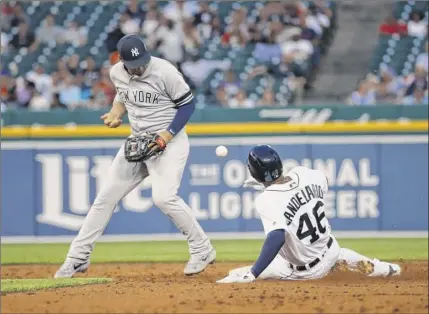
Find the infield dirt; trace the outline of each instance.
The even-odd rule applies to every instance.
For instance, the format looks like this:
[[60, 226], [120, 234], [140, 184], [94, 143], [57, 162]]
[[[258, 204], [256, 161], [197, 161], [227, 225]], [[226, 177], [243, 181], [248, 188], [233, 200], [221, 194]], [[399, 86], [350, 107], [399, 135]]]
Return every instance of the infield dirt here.
[[[34, 292], [1, 295], [1, 313], [8, 313], [428, 313], [428, 262], [400, 263], [403, 269], [402, 276], [390, 278], [371, 278], [358, 274], [335, 271], [329, 276], [321, 280], [304, 282], [278, 281], [260, 281], [250, 284], [239, 284], [227, 285], [215, 284], [216, 280], [224, 277], [230, 269], [246, 265], [234, 263], [217, 263], [199, 275], [191, 277], [183, 276], [183, 264], [96, 264], [90, 266], [89, 272], [79, 277], [109, 277], [113, 279], [113, 283]], [[1, 267], [1, 279], [34, 278], [50, 278], [57, 269], [58, 265], [16, 265]]]

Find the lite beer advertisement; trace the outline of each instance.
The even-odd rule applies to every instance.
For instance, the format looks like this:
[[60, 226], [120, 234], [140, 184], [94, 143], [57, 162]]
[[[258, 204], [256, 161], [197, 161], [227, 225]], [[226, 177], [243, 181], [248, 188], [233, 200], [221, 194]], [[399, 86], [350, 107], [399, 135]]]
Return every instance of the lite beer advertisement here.
[[[334, 230], [353, 231], [363, 230], [368, 231], [415, 231], [428, 229], [428, 146], [427, 135], [407, 135], [403, 136], [313, 136], [214, 138], [191, 138], [191, 150], [179, 194], [190, 206], [194, 214], [207, 232], [238, 232], [263, 231], [262, 226], [254, 207], [254, 200], [259, 192], [241, 187], [249, 175], [246, 165], [247, 152], [256, 144], [271, 144], [282, 157], [285, 172], [299, 165], [306, 166], [323, 171], [330, 181], [329, 191], [324, 198], [326, 216], [330, 219]], [[1, 236], [33, 236], [72, 235], [77, 233], [98, 191], [106, 179], [107, 170], [123, 141], [119, 140], [108, 140], [60, 141], [22, 141], [2, 143], [1, 173], [2, 177], [1, 196]], [[177, 229], [163, 213], [153, 205], [151, 198], [151, 181], [149, 176], [118, 204], [104, 234], [159, 234], [178, 233]], [[215, 150], [218, 145], [228, 146], [228, 155], [223, 158], [215, 156]]]

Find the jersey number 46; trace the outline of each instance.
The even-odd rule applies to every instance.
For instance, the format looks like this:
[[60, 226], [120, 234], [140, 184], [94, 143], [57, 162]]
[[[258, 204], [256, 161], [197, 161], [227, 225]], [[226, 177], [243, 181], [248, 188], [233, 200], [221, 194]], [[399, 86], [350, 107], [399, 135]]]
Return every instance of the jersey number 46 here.
[[300, 241], [310, 236], [310, 243], [314, 243], [320, 238], [319, 234], [324, 234], [326, 231], [326, 226], [322, 226], [321, 221], [325, 218], [325, 214], [323, 210], [319, 214], [318, 210], [324, 205], [322, 201], [318, 201], [312, 211], [312, 215], [314, 216], [316, 222], [316, 226], [314, 226], [310, 218], [308, 213], [305, 213], [299, 217], [299, 224], [296, 235]]

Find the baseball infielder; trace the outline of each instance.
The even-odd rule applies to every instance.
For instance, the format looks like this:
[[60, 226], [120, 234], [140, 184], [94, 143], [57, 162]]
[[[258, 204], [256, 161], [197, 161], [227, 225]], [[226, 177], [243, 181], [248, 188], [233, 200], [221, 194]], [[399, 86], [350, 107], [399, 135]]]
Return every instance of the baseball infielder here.
[[248, 168], [254, 180], [247, 181], [244, 187], [251, 187], [264, 191], [256, 198], [255, 205], [261, 218], [266, 237], [260, 256], [254, 265], [235, 269], [230, 271], [228, 276], [216, 282], [219, 283], [248, 283], [258, 279], [303, 280], [318, 279], [325, 276], [338, 264], [345, 270], [359, 271], [370, 276], [384, 276], [399, 275], [401, 270], [399, 265], [384, 262], [366, 257], [348, 249], [341, 248], [335, 238], [331, 233], [331, 228], [324, 212], [324, 195], [328, 190], [327, 178], [322, 172], [304, 167], [295, 167], [289, 172], [283, 175], [282, 161], [276, 151], [268, 145], [261, 145], [253, 148], [250, 152], [248, 158]]
[[146, 178], [151, 175], [152, 183], [152, 196], [154, 204], [162, 210], [175, 224], [186, 237], [189, 245], [190, 259], [184, 270], [185, 275], [195, 274], [204, 270], [208, 264], [213, 263], [216, 257], [216, 252], [188, 206], [177, 194], [189, 152], [189, 142], [184, 127], [194, 111], [195, 107], [192, 92], [179, 71], [168, 61], [150, 56], [142, 40], [137, 35], [126, 35], [118, 43], [118, 50], [121, 60], [110, 69], [110, 77], [117, 90], [111, 111], [101, 117], [105, 125], [111, 128], [117, 128], [122, 122], [122, 118], [127, 111], [133, 133], [119, 150], [109, 170], [107, 179], [96, 198], [84, 221], [79, 233], [71, 244], [66, 260], [56, 273], [55, 278], [70, 278], [77, 272], [85, 272], [89, 265], [91, 253], [96, 241], [103, 232], [111, 217], [118, 202]]

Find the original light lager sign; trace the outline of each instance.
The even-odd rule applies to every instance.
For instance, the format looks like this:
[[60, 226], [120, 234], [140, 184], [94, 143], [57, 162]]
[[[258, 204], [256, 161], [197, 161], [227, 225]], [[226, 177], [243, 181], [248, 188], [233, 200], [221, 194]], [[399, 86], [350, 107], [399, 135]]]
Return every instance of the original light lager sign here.
[[[191, 139], [191, 151], [178, 194], [189, 204], [193, 213], [207, 232], [237, 232], [262, 231], [262, 226], [253, 203], [259, 192], [242, 188], [243, 183], [249, 176], [246, 164], [247, 153], [257, 143], [269, 143], [282, 155], [285, 173], [296, 166], [304, 166], [322, 171], [329, 180], [329, 191], [324, 194], [325, 212], [335, 230], [427, 230], [428, 149], [427, 136], [325, 136], [299, 136], [293, 137]], [[107, 181], [108, 169], [122, 141], [101, 141], [7, 142], [2, 144], [1, 174], [3, 181], [8, 183], [1, 186], [2, 200], [1, 235], [49, 235], [74, 234], [78, 231], [98, 192]], [[105, 230], [105, 234], [161, 234], [177, 232], [177, 228], [153, 203], [151, 196], [151, 182], [149, 176], [120, 201], [114, 211], [111, 221]], [[219, 158], [213, 153], [218, 144], [228, 145], [229, 151], [228, 158]], [[405, 207], [408, 214], [403, 216]]]

